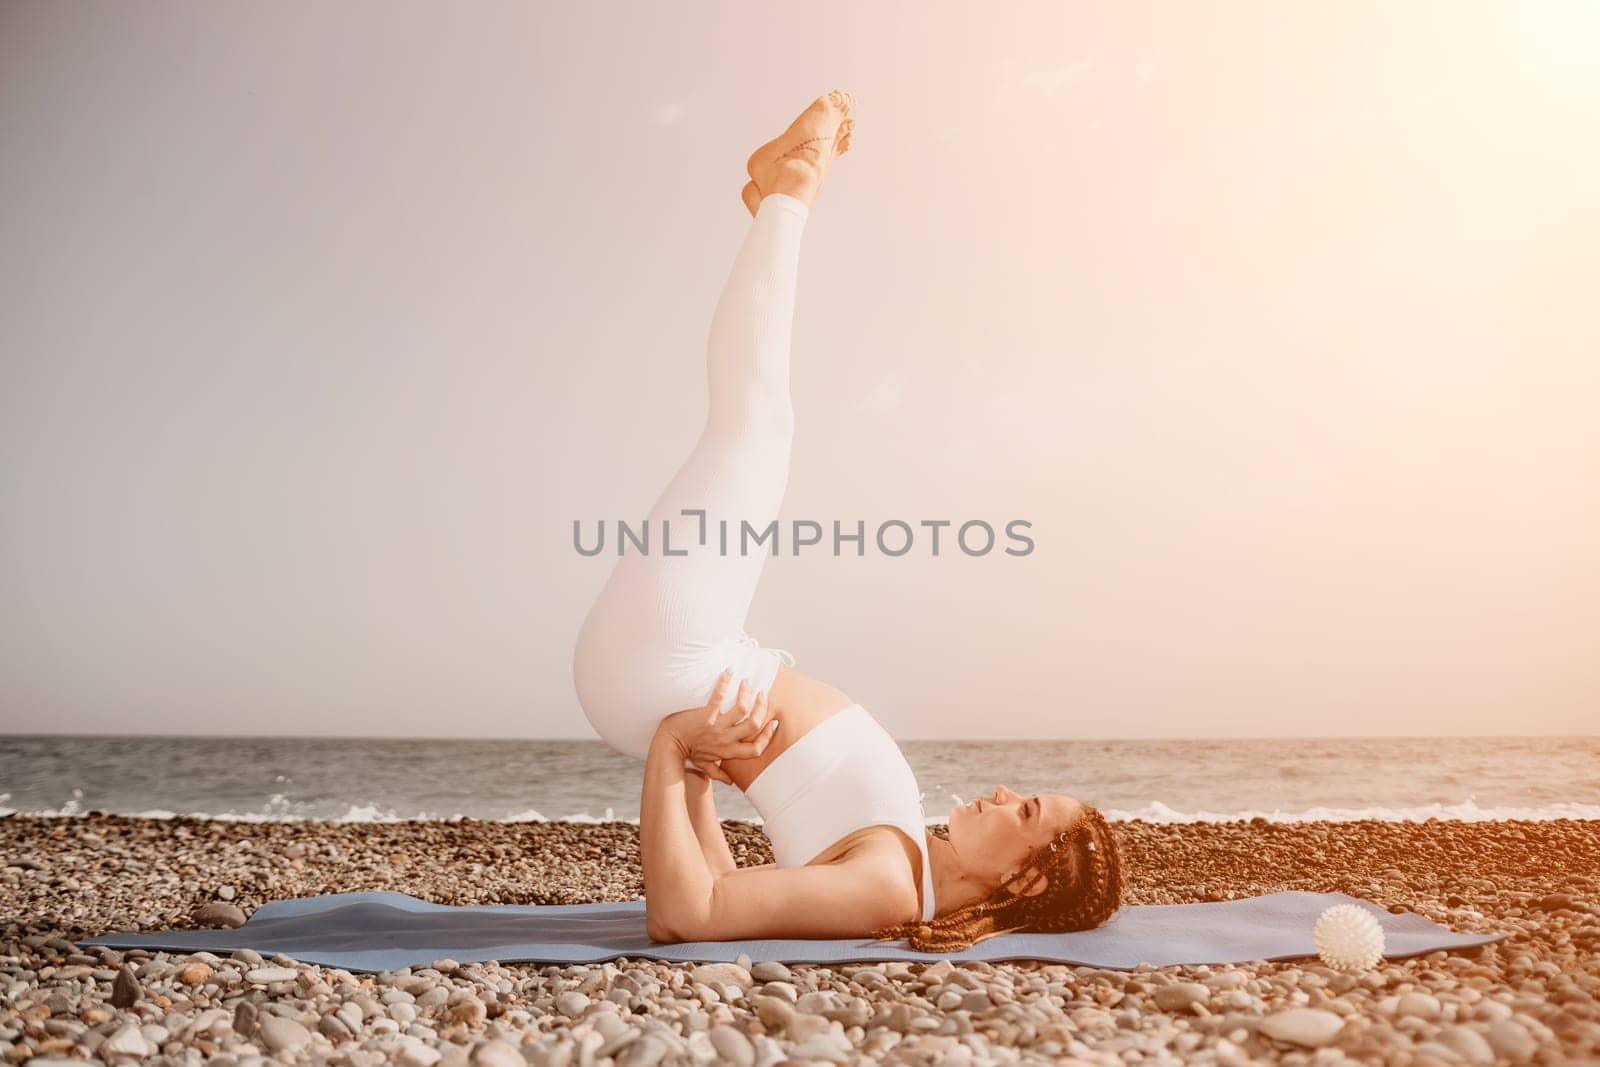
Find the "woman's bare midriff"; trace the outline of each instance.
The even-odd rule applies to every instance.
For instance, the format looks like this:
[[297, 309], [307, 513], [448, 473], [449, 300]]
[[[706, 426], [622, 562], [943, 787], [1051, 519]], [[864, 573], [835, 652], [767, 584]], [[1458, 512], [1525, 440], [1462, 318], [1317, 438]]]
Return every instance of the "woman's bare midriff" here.
[[742, 792], [782, 753], [826, 719], [852, 705], [852, 699], [841, 690], [781, 663], [767, 697], [771, 716], [779, 722], [775, 735], [760, 756], [742, 759], [725, 759], [722, 766]]

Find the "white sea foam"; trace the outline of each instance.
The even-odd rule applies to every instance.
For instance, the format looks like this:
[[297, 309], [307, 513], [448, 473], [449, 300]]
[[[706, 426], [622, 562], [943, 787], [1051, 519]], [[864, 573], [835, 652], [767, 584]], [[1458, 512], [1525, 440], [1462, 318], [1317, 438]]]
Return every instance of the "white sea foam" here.
[[1249, 821], [1257, 818], [1274, 823], [1378, 821], [1387, 822], [1424, 822], [1430, 820], [1471, 822], [1511, 821], [1600, 820], [1600, 804], [1554, 804], [1535, 807], [1482, 807], [1469, 799], [1455, 804], [1433, 804], [1403, 807], [1340, 808], [1317, 807], [1291, 812], [1279, 810], [1250, 810], [1228, 813], [1205, 811], [1181, 812], [1156, 801], [1136, 810], [1104, 810], [1109, 821], [1141, 821], [1153, 823], [1212, 823]]

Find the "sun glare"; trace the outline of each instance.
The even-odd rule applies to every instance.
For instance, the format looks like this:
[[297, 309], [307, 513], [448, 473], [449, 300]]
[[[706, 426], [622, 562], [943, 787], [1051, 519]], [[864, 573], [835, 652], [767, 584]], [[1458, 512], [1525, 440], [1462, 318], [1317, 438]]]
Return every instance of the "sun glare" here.
[[1529, 0], [1517, 6], [1516, 22], [1522, 43], [1530, 59], [1541, 71], [1560, 78], [1565, 87], [1592, 95], [1600, 93], [1600, 3], [1595, 0]]

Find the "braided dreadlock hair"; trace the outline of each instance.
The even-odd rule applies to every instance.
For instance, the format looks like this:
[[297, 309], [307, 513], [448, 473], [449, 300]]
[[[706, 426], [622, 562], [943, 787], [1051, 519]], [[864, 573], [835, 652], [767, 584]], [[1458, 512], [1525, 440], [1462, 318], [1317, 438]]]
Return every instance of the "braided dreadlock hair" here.
[[[1014, 893], [1003, 885], [988, 898], [925, 922], [918, 920], [886, 927], [873, 933], [875, 940], [907, 938], [912, 948], [926, 953], [963, 949], [989, 937], [1012, 931], [1061, 932], [1088, 929], [1107, 921], [1120, 905], [1124, 882], [1119, 847], [1109, 826], [1098, 809], [1086, 805], [1082, 816], [1047, 845], [1036, 850], [1010, 883], [1019, 887]], [[1023, 895], [1043, 878], [1047, 888], [1033, 895]]]

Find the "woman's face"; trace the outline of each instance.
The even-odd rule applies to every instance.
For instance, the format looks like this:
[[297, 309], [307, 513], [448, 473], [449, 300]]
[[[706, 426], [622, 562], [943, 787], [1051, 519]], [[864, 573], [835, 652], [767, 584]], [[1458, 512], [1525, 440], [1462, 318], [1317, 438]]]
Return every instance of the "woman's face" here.
[[981, 876], [991, 876], [997, 885], [1009, 874], [1019, 871], [1031, 854], [1047, 844], [1081, 817], [1085, 806], [1073, 797], [1059, 794], [1031, 794], [1023, 797], [1001, 784], [990, 794], [953, 808], [949, 817], [949, 839], [954, 852], [961, 858], [966, 869]]

